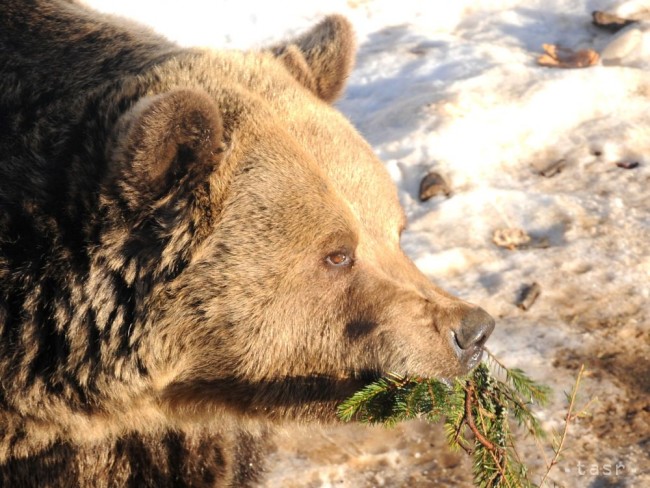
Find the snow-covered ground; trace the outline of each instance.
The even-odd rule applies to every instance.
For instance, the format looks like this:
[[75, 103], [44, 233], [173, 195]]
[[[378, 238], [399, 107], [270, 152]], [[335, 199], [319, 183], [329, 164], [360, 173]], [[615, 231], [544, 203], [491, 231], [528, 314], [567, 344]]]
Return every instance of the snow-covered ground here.
[[[349, 0], [311, 1], [87, 0], [90, 5], [140, 20], [183, 45], [207, 45], [230, 48], [257, 47], [308, 28], [327, 13], [341, 12], [356, 26], [360, 50], [346, 93], [338, 106], [369, 140], [397, 183], [410, 223], [402, 245], [419, 267], [441, 286], [485, 308], [497, 318], [498, 327], [488, 345], [508, 366], [519, 366], [554, 388], [558, 396], [552, 407], [541, 412], [547, 427], [561, 428], [566, 406], [562, 392], [570, 389], [581, 363], [588, 367], [580, 401], [598, 397], [589, 407], [592, 416], [573, 425], [567, 441], [568, 452], [550, 478], [567, 487], [650, 487], [650, 0], [627, 1], [601, 0]], [[270, 469], [268, 486], [466, 486], [468, 463], [440, 448], [439, 430], [414, 422], [390, 431], [349, 426], [321, 430], [291, 430], [282, 436]], [[606, 53], [607, 59], [592, 68], [563, 70], [539, 67], [535, 60], [545, 42]], [[518, 227], [547, 245], [512, 251], [495, 246], [491, 239], [495, 228]], [[447, 178], [453, 193], [450, 198], [436, 197], [422, 204], [417, 197], [421, 178], [433, 169]], [[591, 26], [591, 11], [602, 10], [644, 20], [615, 35]], [[539, 282], [542, 295], [526, 313], [514, 305], [522, 284]], [[562, 159], [563, 171], [550, 177], [540, 176], [540, 171]], [[529, 462], [540, 465], [541, 455], [530, 449]], [[634, 169], [623, 169], [616, 164], [639, 163]]]

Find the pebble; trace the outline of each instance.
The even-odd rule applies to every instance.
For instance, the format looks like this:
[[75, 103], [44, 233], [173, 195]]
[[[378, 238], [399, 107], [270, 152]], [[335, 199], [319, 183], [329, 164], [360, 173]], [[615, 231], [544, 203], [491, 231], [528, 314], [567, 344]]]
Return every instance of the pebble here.
[[638, 167], [640, 162], [636, 161], [620, 161], [616, 163], [617, 167], [625, 169], [633, 169]]
[[451, 196], [451, 189], [443, 177], [438, 172], [429, 172], [422, 180], [420, 186], [419, 199], [424, 202], [437, 195], [443, 195], [447, 197]]
[[552, 177], [561, 172], [565, 168], [567, 163], [565, 159], [560, 159], [553, 162], [548, 165], [539, 171], [539, 175], [546, 177]]
[[603, 29], [607, 30], [611, 32], [617, 32], [628, 25], [636, 22], [633, 20], [622, 18], [612, 14], [606, 12], [600, 11], [594, 11], [592, 14], [593, 20], [593, 24]]
[[537, 299], [541, 293], [541, 286], [536, 282], [531, 283], [523, 286], [520, 292], [519, 296], [517, 300], [517, 306], [521, 309], [525, 311], [529, 310]]

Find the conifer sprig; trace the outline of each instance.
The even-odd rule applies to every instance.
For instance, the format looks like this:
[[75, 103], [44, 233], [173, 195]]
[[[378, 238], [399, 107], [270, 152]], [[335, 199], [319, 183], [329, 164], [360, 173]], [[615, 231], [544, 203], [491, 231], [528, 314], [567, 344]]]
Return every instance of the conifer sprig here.
[[355, 420], [364, 423], [392, 426], [399, 422], [415, 418], [422, 418], [431, 422], [444, 421], [444, 428], [448, 442], [452, 449], [461, 449], [472, 456], [474, 479], [477, 486], [484, 488], [507, 487], [517, 488], [535, 486], [529, 481], [527, 469], [516, 450], [512, 428], [513, 423], [524, 428], [525, 432], [537, 438], [544, 437], [544, 432], [531, 409], [532, 405], [543, 405], [547, 403], [550, 392], [549, 388], [532, 380], [519, 368], [508, 369], [489, 353], [489, 361], [493, 373], [486, 363], [481, 364], [466, 376], [455, 380], [453, 384], [434, 379], [408, 378], [392, 374], [365, 387], [340, 405], [338, 409], [338, 416], [345, 421]]

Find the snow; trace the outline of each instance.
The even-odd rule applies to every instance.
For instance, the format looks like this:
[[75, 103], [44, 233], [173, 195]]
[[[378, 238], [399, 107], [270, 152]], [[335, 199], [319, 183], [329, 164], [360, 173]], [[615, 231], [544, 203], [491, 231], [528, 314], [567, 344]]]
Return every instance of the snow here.
[[[570, 389], [579, 365], [551, 365], [572, 351], [586, 363], [601, 350], [623, 343], [613, 354], [630, 361], [629, 375], [648, 375], [650, 340], [650, 35], [650, 5], [649, 1], [571, 0], [456, 0], [452, 2], [373, 0], [292, 1], [173, 1], [87, 0], [92, 6], [144, 22], [181, 44], [237, 48], [254, 48], [304, 30], [328, 13], [342, 12], [355, 24], [360, 50], [347, 90], [338, 105], [374, 147], [396, 183], [410, 222], [402, 246], [424, 272], [445, 289], [483, 306], [499, 320], [488, 347], [508, 365], [519, 366], [554, 387], [559, 398], [545, 415], [549, 425], [558, 427], [564, 414], [561, 391]], [[592, 450], [575, 448], [574, 456], [585, 463], [624, 459], [628, 467], [621, 486], [643, 486], [650, 461], [633, 439], [628, 446], [601, 439], [586, 425], [579, 434]], [[603, 62], [587, 69], [551, 69], [538, 66], [535, 60], [545, 42], [576, 49], [594, 49], [603, 55]], [[584, 393], [623, 404], [629, 400], [623, 373], [614, 375], [618, 364], [602, 360], [613, 369], [588, 376]], [[534, 237], [548, 240], [549, 247], [510, 251], [492, 244], [492, 232], [503, 227], [520, 227]], [[445, 176], [454, 194], [449, 198], [438, 197], [423, 203], [418, 200], [419, 181], [431, 169]], [[592, 10], [602, 10], [641, 20], [614, 35], [590, 25]], [[535, 281], [541, 285], [542, 295], [528, 312], [521, 311], [513, 304], [521, 285]], [[564, 159], [564, 170], [552, 177], [539, 176], [539, 170]], [[578, 479], [566, 472], [568, 486], [588, 486], [595, 478]], [[639, 162], [634, 170], [617, 167], [621, 163]], [[282, 469], [291, 469], [291, 461], [283, 461]]]

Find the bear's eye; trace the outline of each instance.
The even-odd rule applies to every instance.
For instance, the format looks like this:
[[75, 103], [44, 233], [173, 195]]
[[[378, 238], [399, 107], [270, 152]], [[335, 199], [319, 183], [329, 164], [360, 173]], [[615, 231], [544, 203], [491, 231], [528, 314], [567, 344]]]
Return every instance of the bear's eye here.
[[335, 267], [344, 267], [353, 265], [353, 260], [351, 256], [348, 252], [344, 251], [337, 251], [327, 256], [325, 260], [328, 265]]

